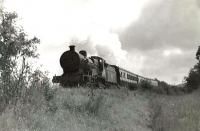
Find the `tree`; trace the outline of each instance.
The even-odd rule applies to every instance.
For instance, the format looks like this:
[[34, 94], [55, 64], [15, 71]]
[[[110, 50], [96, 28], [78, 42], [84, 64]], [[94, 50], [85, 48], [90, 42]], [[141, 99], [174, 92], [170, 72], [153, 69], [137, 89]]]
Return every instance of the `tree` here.
[[196, 59], [199, 60], [197, 64], [193, 65], [195, 66], [190, 70], [188, 77], [185, 78], [187, 87], [189, 90], [196, 89], [200, 86], [200, 45], [199, 47], [196, 54]]
[[36, 52], [37, 48], [37, 44], [40, 44], [40, 40], [39, 39], [35, 37], [31, 39], [28, 39], [26, 34], [23, 29], [17, 26], [16, 23], [17, 15], [16, 13], [2, 12], [2, 14], [0, 17], [0, 96], [4, 101], [7, 105], [12, 98], [20, 96], [22, 88], [22, 84], [27, 84], [24, 82], [27, 82], [25, 77], [30, 71], [30, 66], [28, 63], [28, 59], [31, 58], [36, 58], [39, 56]]
[[196, 59], [199, 60], [200, 60], [200, 45], [199, 47], [196, 54]]

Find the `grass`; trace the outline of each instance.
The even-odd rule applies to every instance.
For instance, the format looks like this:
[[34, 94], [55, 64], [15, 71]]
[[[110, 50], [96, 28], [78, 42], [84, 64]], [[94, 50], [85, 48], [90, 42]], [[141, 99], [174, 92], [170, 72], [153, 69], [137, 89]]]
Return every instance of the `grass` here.
[[174, 88], [167, 88], [168, 93], [164, 90], [157, 89], [153, 88], [149, 90], [144, 89], [131, 91], [125, 88], [115, 89], [116, 88], [108, 89], [98, 89], [92, 90], [88, 88], [66, 88], [66, 89], [58, 87], [53, 90], [46, 91], [33, 88], [29, 94], [23, 99], [19, 100], [15, 106], [9, 105], [0, 116], [0, 127], [1, 131], [56, 131], [54, 130], [64, 131], [117, 131], [189, 131], [187, 130], [196, 131], [200, 130], [200, 96], [200, 89], [190, 94], [185, 94], [180, 90], [175, 91]]
[[198, 89], [197, 91], [190, 94], [181, 95], [175, 96], [177, 95], [169, 95], [171, 96], [163, 95], [156, 95], [151, 101], [152, 112], [151, 116], [152, 120], [152, 127], [153, 131], [199, 131], [200, 129], [200, 102], [199, 104], [200, 98], [200, 92]]
[[26, 101], [19, 101], [16, 106], [10, 106], [4, 111], [0, 117], [0, 129], [3, 131], [52, 131], [58, 130], [61, 131], [102, 131], [102, 130], [109, 131], [149, 131], [150, 120], [149, 97], [144, 93], [139, 92], [135, 91], [129, 91], [126, 89], [105, 89], [107, 90], [97, 89], [92, 91], [88, 88], [79, 88], [67, 89], [59, 88], [53, 91], [54, 96], [48, 102], [40, 91], [36, 90], [30, 95]]

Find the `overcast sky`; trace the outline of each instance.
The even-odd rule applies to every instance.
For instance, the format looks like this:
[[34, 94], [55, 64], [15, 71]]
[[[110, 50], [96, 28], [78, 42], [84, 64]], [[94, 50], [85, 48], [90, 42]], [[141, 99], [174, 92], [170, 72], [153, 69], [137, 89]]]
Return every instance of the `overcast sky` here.
[[57, 74], [57, 75], [62, 74], [62, 70], [59, 64], [60, 55], [66, 50], [68, 50], [69, 41], [79, 43], [76, 50], [84, 49], [87, 50], [90, 55], [98, 55], [104, 58], [109, 63], [118, 65], [135, 73], [152, 78], [157, 78], [173, 84], [182, 82], [183, 78], [188, 74], [190, 68], [196, 63], [195, 56], [200, 40], [200, 0], [4, 0], [4, 7], [9, 11], [16, 11], [19, 16], [19, 24], [23, 26], [28, 35], [33, 36], [37, 36], [41, 41], [39, 48], [40, 57], [39, 62], [46, 69], [50, 72], [50, 75]]

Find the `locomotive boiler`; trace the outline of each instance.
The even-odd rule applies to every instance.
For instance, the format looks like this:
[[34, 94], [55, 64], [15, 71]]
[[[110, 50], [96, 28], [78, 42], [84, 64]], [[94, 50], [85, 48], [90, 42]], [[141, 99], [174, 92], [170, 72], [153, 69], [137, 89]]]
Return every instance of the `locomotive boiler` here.
[[145, 82], [147, 82], [153, 86], [158, 86], [158, 81], [155, 79], [150, 79], [133, 73], [117, 66], [108, 64], [104, 59], [98, 56], [95, 56], [87, 57], [87, 53], [85, 50], [81, 50], [78, 54], [75, 50], [75, 47], [76, 46], [73, 45], [69, 46], [70, 49], [62, 54], [60, 58], [60, 64], [63, 70], [63, 74], [60, 76], [54, 76], [52, 80], [53, 83], [60, 83], [61, 86], [66, 87], [71, 87], [77, 85], [93, 84], [97, 86], [97, 87], [101, 87], [98, 85], [104, 85], [104, 87], [108, 87], [108, 85], [113, 84], [118, 86], [121, 85], [128, 87], [137, 87], [140, 83]]
[[59, 83], [63, 86], [72, 86], [80, 84], [84, 84], [88, 82], [92, 82], [94, 83], [98, 81], [96, 80], [104, 82], [105, 78], [105, 61], [101, 58], [96, 56], [88, 57], [87, 58], [87, 53], [85, 50], [81, 50], [78, 54], [75, 50], [75, 46], [73, 45], [72, 45], [68, 47], [71, 49], [67, 51], [62, 54], [60, 58], [60, 64], [63, 70], [63, 74], [60, 76], [54, 76], [52, 81], [54, 82], [52, 83]]

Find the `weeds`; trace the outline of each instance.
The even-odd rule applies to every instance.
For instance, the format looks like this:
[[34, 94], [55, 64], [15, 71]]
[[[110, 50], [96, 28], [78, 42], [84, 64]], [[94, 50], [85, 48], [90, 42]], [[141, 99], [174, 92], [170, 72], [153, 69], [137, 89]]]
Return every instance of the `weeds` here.
[[199, 124], [200, 118], [200, 114], [199, 107], [200, 109], [199, 98], [199, 91], [186, 95], [175, 96], [171, 95], [171, 96], [158, 95], [151, 100], [152, 113], [151, 116], [152, 122], [153, 120], [152, 127], [153, 131], [187, 131], [191, 130], [192, 131], [196, 131], [200, 130], [200, 122]]
[[137, 94], [136, 98], [132, 90], [128, 95], [126, 89], [113, 89], [103, 90], [99, 89], [93, 90], [93, 96], [89, 88], [79, 88], [67, 89], [59, 88], [52, 90], [53, 96], [50, 100], [46, 100], [44, 92], [39, 89], [35, 88], [33, 91], [33, 88], [26, 101], [19, 101], [14, 108], [11, 104], [0, 117], [0, 128], [4, 130], [24, 130], [31, 131], [36, 130], [49, 131], [53, 131], [57, 130], [64, 131], [72, 130], [81, 131], [87, 131], [116, 130], [130, 130], [137, 131], [142, 129], [146, 131], [148, 127], [146, 127], [147, 123], [148, 113], [146, 113], [146, 108], [148, 105], [148, 99], [143, 96], [145, 94]]
[[149, 90], [153, 89], [153, 87], [150, 83], [146, 81], [142, 81], [139, 85], [139, 88], [143, 90]]

